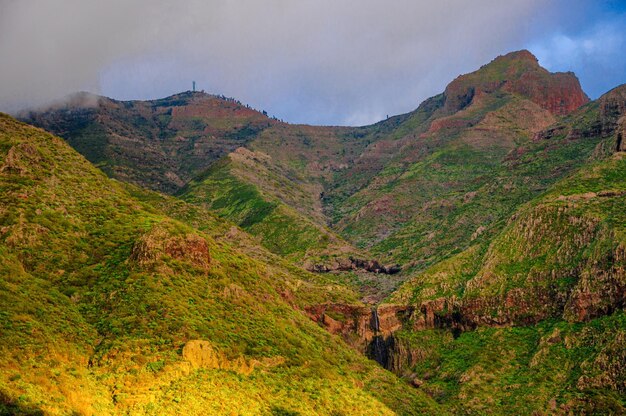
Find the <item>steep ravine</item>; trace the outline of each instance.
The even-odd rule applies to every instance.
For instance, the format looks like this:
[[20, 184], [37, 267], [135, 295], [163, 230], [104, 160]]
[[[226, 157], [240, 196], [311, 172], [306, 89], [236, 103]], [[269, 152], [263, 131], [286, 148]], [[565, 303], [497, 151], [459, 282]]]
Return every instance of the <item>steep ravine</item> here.
[[413, 323], [415, 311], [414, 307], [406, 305], [392, 305], [388, 304], [370, 307], [366, 306], [335, 304], [326, 304], [307, 308], [306, 312], [309, 317], [333, 334], [342, 336], [347, 343], [388, 369], [394, 369], [393, 362], [398, 359], [394, 356], [394, 339], [393, 335], [396, 331], [410, 327], [413, 328]]
[[[333, 304], [318, 305], [307, 308], [308, 315], [330, 332], [341, 336], [351, 345], [396, 374], [403, 375], [418, 362], [423, 354], [421, 347], [417, 349], [403, 337], [396, 336], [397, 332], [412, 333], [431, 330], [447, 332], [455, 339], [463, 333], [485, 328], [533, 327], [547, 321], [581, 324], [619, 312], [626, 306], [626, 247], [619, 227], [610, 226], [624, 221], [619, 210], [610, 211], [609, 207], [618, 207], [624, 196], [622, 189], [625, 170], [624, 153], [618, 150], [607, 159], [585, 168], [558, 184], [549, 192], [512, 216], [507, 226], [493, 242], [482, 261], [482, 266], [476, 275], [465, 283], [462, 296], [452, 295], [430, 298], [394, 296], [395, 304], [384, 303], [374, 307], [368, 306]], [[530, 262], [535, 265], [525, 271], [520, 267]], [[596, 216], [598, 212], [612, 213], [602, 218]], [[613, 143], [619, 143], [619, 130]], [[419, 289], [418, 280], [410, 283]], [[507, 269], [517, 272], [503, 274]]]

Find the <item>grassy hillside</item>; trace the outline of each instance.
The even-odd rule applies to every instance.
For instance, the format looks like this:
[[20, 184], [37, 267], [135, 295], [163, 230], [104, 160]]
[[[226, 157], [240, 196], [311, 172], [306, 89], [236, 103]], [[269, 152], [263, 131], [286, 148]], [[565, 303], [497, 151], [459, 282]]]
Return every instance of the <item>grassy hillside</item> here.
[[[505, 87], [525, 78], [524, 74], [538, 74], [552, 81], [554, 77], [528, 57], [512, 54], [497, 59], [474, 73], [458, 78], [449, 85], [444, 95], [423, 106], [416, 114], [423, 114], [420, 124], [407, 129], [401, 126], [412, 121], [407, 119], [396, 129], [401, 135], [388, 134], [388, 147], [397, 142], [392, 158], [375, 150], [386, 142], [377, 142], [363, 154], [384, 162], [382, 168], [371, 170], [371, 180], [349, 196], [343, 191], [353, 179], [349, 176], [338, 176], [335, 189], [330, 191], [336, 223], [341, 235], [377, 256], [421, 269], [461, 252], [470, 246], [491, 239], [516, 208], [565, 175], [591, 155], [598, 140], [561, 140], [562, 149], [553, 142], [536, 144], [535, 136], [556, 122], [555, 116], [537, 96]], [[472, 92], [464, 103], [457, 102], [461, 90]], [[581, 92], [579, 88], [571, 92], [575, 95]]]
[[[444, 297], [455, 297], [461, 300], [470, 299], [483, 309], [481, 313], [495, 320], [502, 314], [519, 313], [518, 319], [540, 319], [547, 316], [561, 316], [575, 320], [582, 320], [608, 313], [623, 307], [626, 282], [623, 277], [625, 236], [624, 197], [626, 190], [626, 165], [623, 152], [618, 152], [606, 159], [588, 164], [567, 178], [557, 183], [541, 196], [522, 206], [510, 219], [508, 223], [486, 248], [475, 245], [446, 261], [436, 264], [406, 283], [394, 296], [395, 302], [411, 302], [416, 304]], [[516, 300], [524, 300], [524, 310], [512, 310]], [[480, 304], [479, 299], [492, 298], [491, 303]]]
[[[581, 134], [579, 138], [595, 146], [592, 159], [517, 210], [488, 246], [477, 244], [427, 269], [405, 283], [390, 299], [394, 303], [413, 305], [414, 314], [399, 332], [394, 333], [391, 345], [391, 368], [413, 381], [453, 412], [511, 414], [621, 414], [626, 412], [626, 359], [625, 355], [626, 325], [624, 310], [626, 303], [626, 158], [624, 152], [606, 153], [606, 149], [616, 149], [616, 134], [592, 139]], [[585, 126], [576, 123], [591, 116], [587, 111], [575, 116], [572, 131], [583, 132], [590, 126], [599, 126], [595, 122]], [[552, 144], [563, 145], [556, 137], [549, 137]], [[534, 162], [540, 161], [535, 154], [527, 160]]]
[[[620, 87], [590, 103], [573, 73], [548, 73], [527, 50], [501, 57], [451, 82], [443, 93], [423, 102], [415, 111], [370, 126], [354, 128], [288, 125], [270, 119], [229, 99], [188, 93], [150, 102], [101, 101], [95, 106], [76, 105], [29, 115], [29, 120], [63, 134], [70, 144], [124, 184], [106, 178], [57, 139], [3, 117], [0, 265], [5, 272], [3, 325], [2, 398], [6, 406], [25, 410], [86, 409], [85, 413], [130, 412], [225, 412], [261, 414], [418, 414], [620, 414], [625, 412], [626, 199], [626, 87]], [[402, 272], [392, 275], [356, 270], [354, 258], [402, 264]], [[364, 351], [403, 378], [403, 382], [359, 355]], [[362, 351], [351, 350], [331, 332], [341, 336]], [[71, 395], [77, 382], [82, 393]]]
[[454, 337], [450, 331], [434, 329], [418, 331], [402, 331], [395, 334], [396, 351], [395, 358], [403, 374], [422, 390], [434, 398], [448, 411], [454, 414], [518, 414], [522, 415], [541, 414], [559, 415], [580, 414], [598, 415], [619, 414], [626, 412], [625, 387], [626, 316], [620, 312], [614, 315], [597, 318], [585, 324], [560, 321], [545, 321], [535, 326], [506, 328], [483, 327]]
[[201, 176], [191, 181], [181, 192], [180, 197], [188, 203], [204, 207], [233, 222], [260, 239], [261, 243], [272, 252], [301, 263], [305, 258], [310, 261], [320, 261], [329, 257], [354, 255], [358, 252], [324, 225], [318, 215], [306, 215], [307, 212], [319, 212], [313, 204], [309, 204], [311, 193], [320, 192], [315, 186], [287, 175], [272, 163], [272, 158], [266, 154], [239, 149], [216, 164]]
[[410, 413], [437, 409], [434, 402], [347, 348], [341, 341], [322, 330], [292, 306], [299, 304], [299, 290], [306, 292], [308, 283], [288, 273], [280, 273], [203, 232], [171, 218], [131, 196], [122, 186], [106, 178], [60, 139], [0, 115], [2, 229], [0, 249], [2, 309], [0, 374], [3, 412], [26, 412], [101, 414], [121, 413], [162, 414], [166, 413], [319, 414], [373, 414]]
[[41, 112], [26, 112], [19, 118], [64, 138], [68, 143], [109, 176], [156, 190], [171, 193], [175, 192], [194, 176], [202, 172], [212, 163], [239, 147], [246, 144], [260, 132], [276, 123], [263, 114], [229, 98], [189, 91], [165, 98], [151, 101], [122, 101], [81, 93], [68, 98], [64, 103]]
[[[619, 245], [623, 243], [620, 208], [624, 204], [623, 193], [626, 185], [623, 181], [624, 173], [623, 152], [614, 153], [616, 137], [616, 122], [603, 116], [608, 97], [602, 97], [598, 103], [592, 103], [555, 125], [526, 145], [524, 151], [506, 160], [503, 165], [509, 172], [512, 184], [518, 183], [535, 184], [537, 196], [526, 203], [520, 199], [492, 239], [466, 239], [467, 247], [440, 263], [435, 264], [406, 283], [394, 296], [395, 301], [416, 303], [448, 296], [471, 296], [482, 297], [518, 293], [520, 287], [533, 287], [544, 295], [550, 292], [561, 301], [542, 299], [544, 304], [562, 311], [568, 295], [582, 275], [598, 276], [599, 270], [592, 271], [587, 268], [604, 264], [608, 267], [620, 267]], [[515, 195], [515, 187], [509, 187], [509, 195]], [[544, 316], [554, 314], [545, 310]]]

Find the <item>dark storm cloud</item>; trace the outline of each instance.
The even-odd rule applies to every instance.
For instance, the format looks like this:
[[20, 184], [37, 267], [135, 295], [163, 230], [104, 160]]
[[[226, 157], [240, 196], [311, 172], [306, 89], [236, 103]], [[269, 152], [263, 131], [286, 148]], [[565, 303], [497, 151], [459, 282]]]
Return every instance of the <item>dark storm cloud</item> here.
[[191, 79], [207, 91], [235, 97], [289, 121], [315, 123], [362, 124], [415, 108], [421, 100], [439, 92], [449, 80], [488, 61], [497, 55], [527, 44], [531, 36], [546, 30], [540, 22], [563, 7], [560, 1], [522, 0], [443, 0], [436, 1], [396, 0], [273, 0], [205, 1], [193, 0], [178, 2], [155, 0], [0, 0], [0, 111], [14, 111], [25, 106], [40, 105], [78, 90], [86, 90], [122, 99], [160, 97], [191, 88]]

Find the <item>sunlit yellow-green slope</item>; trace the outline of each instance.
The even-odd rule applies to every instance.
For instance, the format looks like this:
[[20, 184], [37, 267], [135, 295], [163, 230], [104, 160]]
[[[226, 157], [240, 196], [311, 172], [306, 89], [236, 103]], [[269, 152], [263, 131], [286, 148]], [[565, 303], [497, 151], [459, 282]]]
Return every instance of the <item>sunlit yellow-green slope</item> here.
[[[131, 196], [122, 185], [106, 177], [62, 141], [47, 133], [0, 114], [0, 410], [10, 414], [251, 414], [406, 414], [438, 411], [433, 401], [353, 351], [309, 320], [297, 307], [324, 287], [311, 282], [306, 273], [291, 274], [288, 267], [265, 264], [231, 247], [225, 239], [216, 240], [210, 230], [201, 230], [170, 217]], [[209, 227], [222, 227], [214, 217]]]

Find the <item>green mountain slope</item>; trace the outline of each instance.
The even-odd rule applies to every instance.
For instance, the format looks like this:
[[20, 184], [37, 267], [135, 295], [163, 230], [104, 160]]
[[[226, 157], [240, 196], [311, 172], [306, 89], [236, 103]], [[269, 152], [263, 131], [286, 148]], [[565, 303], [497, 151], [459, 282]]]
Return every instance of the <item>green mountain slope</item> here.
[[623, 414], [626, 410], [624, 399], [624, 370], [626, 343], [626, 316], [623, 311], [609, 316], [600, 317], [583, 324], [548, 320], [532, 326], [508, 327], [483, 327], [454, 336], [452, 332], [440, 329], [404, 330], [395, 333], [394, 340], [393, 361], [397, 371], [411, 379], [412, 383], [441, 403], [452, 414], [532, 415], [537, 414], [562, 415], [577, 414], [594, 415]]
[[410, 378], [454, 411], [487, 412], [496, 407], [495, 413], [600, 414], [620, 414], [625, 412], [626, 372], [624, 307], [626, 303], [626, 159], [618, 141], [622, 130], [626, 88], [620, 87], [547, 131], [525, 155], [527, 164], [545, 168], [539, 154], [549, 144], [552, 155], [572, 162], [581, 153], [587, 156], [572, 173], [517, 209], [500, 232], [485, 246], [478, 242], [458, 254], [428, 268], [406, 282], [391, 298], [391, 302], [412, 311], [400, 330], [385, 339], [389, 349], [387, 367]]
[[121, 185], [106, 178], [59, 139], [2, 115], [0, 133], [1, 158], [0, 183], [2, 200], [0, 253], [2, 310], [0, 374], [3, 412], [29, 412], [97, 414], [128, 413], [154, 414], [207, 412], [211, 413], [302, 414], [332, 413], [371, 414], [412, 413], [437, 409], [432, 401], [348, 348], [293, 308], [304, 306], [314, 284], [286, 272], [281, 273], [201, 231], [169, 217], [131, 196]]
[[448, 260], [431, 267], [406, 283], [393, 297], [394, 302], [412, 305], [413, 313], [402, 329], [385, 340], [390, 347], [388, 367], [410, 378], [453, 412], [516, 414], [621, 414], [625, 412], [626, 348], [626, 242], [624, 213], [626, 206], [626, 159], [622, 151], [605, 160], [591, 164], [550, 188], [547, 193], [521, 208], [484, 253], [475, 246]]
[[[425, 101], [414, 111], [363, 128], [290, 125], [267, 119], [237, 103], [211, 96], [186, 93], [150, 103], [102, 101], [96, 106], [72, 103], [67, 107], [30, 115], [28, 121], [53, 130], [111, 175], [132, 185], [98, 179], [101, 187], [79, 198], [90, 202], [72, 206], [43, 224], [10, 208], [3, 268], [41, 279], [31, 284], [43, 303], [49, 296], [65, 319], [84, 331], [61, 350], [85, 350], [97, 367], [83, 368], [85, 388], [93, 389], [93, 403], [110, 403], [98, 381], [111, 372], [111, 352], [146, 342], [151, 349], [145, 362], [168, 369], [197, 358], [198, 343], [185, 353], [183, 339], [208, 339], [220, 360], [238, 376], [224, 389], [242, 388], [241, 402], [267, 413], [295, 378], [298, 393], [286, 408], [303, 412], [332, 410], [377, 415], [378, 410], [357, 408], [362, 399], [377, 407], [381, 402], [400, 413], [421, 412], [464, 414], [620, 414], [625, 412], [626, 242], [624, 233], [626, 193], [626, 86], [619, 87], [590, 103], [573, 73], [550, 73], [527, 51], [513, 52], [451, 82], [443, 93]], [[16, 187], [27, 179], [30, 167], [19, 167], [32, 151], [5, 145], [7, 171]], [[181, 317], [155, 348], [150, 316], [162, 326], [174, 312]], [[49, 226], [59, 238], [45, 240], [73, 254], [69, 261], [39, 243]], [[356, 356], [365, 353], [405, 380], [403, 385]], [[19, 191], [7, 205], [32, 205], [29, 193]], [[57, 182], [49, 180], [36, 189], [50, 201]], [[345, 390], [345, 402], [329, 405], [336, 398], [328, 382]], [[203, 397], [201, 406], [215, 402], [197, 388], [184, 397]], [[70, 219], [78, 209], [85, 218], [76, 231]], [[138, 113], [148, 120], [150, 133], [142, 133]], [[116, 203], [119, 210], [97, 198], [101, 192]], [[121, 394], [116, 409], [133, 408]], [[192, 388], [182, 378], [175, 392]], [[316, 382], [323, 386], [319, 394], [308, 394]], [[168, 373], [153, 371], [161, 384]], [[373, 380], [395, 385], [387, 391]], [[373, 258], [402, 268], [383, 267]], [[170, 409], [161, 398], [158, 410]], [[356, 349], [348, 351], [339, 336]], [[169, 192], [169, 197], [143, 188]], [[211, 259], [204, 258], [204, 240]], [[303, 318], [302, 310], [319, 326]], [[263, 363], [263, 378], [256, 378]]]
[[[562, 314], [569, 296], [586, 287], [586, 296], [598, 297], [614, 305], [599, 312], [581, 315], [580, 320], [609, 313], [624, 302], [614, 295], [614, 285], [620, 286], [620, 277], [612, 275], [622, 267], [623, 223], [621, 212], [625, 193], [623, 152], [617, 150], [623, 122], [619, 113], [610, 114], [616, 103], [626, 103], [622, 94], [626, 88], [620, 87], [538, 135], [521, 156], [508, 160], [507, 165], [519, 177], [541, 178], [541, 174], [568, 171], [572, 173], [550, 186], [540, 195], [517, 208], [493, 239], [486, 242], [478, 240], [469, 243], [469, 248], [419, 274], [404, 285], [394, 296], [394, 301], [419, 303], [442, 298], [472, 298], [477, 308], [486, 308], [480, 313], [493, 319], [492, 323], [507, 323], [511, 313], [519, 315], [513, 322], [535, 321], [548, 317]], [[525, 308], [514, 312], [511, 307], [523, 299]], [[606, 283], [592, 289], [589, 278]], [[492, 305], [483, 304], [486, 297]], [[535, 302], [536, 311], [528, 302]], [[503, 312], [506, 317], [497, 312], [498, 307]]]
[[533, 323], [547, 318], [558, 317], [574, 321], [583, 321], [622, 309], [626, 300], [626, 281], [624, 277], [624, 250], [626, 242], [624, 231], [624, 209], [626, 190], [626, 165], [623, 152], [619, 152], [607, 159], [586, 166], [571, 176], [557, 183], [541, 197], [531, 201], [516, 212], [501, 233], [483, 251], [477, 245], [448, 260], [434, 266], [405, 283], [394, 295], [393, 301], [403, 303], [409, 302], [423, 307], [431, 303], [442, 307], [440, 318], [456, 309], [462, 325], [492, 325]]
[[[23, 113], [22, 119], [64, 137], [74, 148], [111, 177], [151, 189], [184, 195], [185, 199], [213, 209], [221, 216], [239, 225], [260, 238], [261, 243], [274, 252], [288, 257], [301, 263], [306, 259], [309, 269], [318, 263], [327, 264], [334, 258], [367, 257], [329, 229], [319, 196], [324, 191], [320, 179], [324, 172], [311, 179], [309, 169], [301, 169], [307, 161], [297, 157], [285, 136], [292, 138], [296, 137], [306, 142], [323, 137], [329, 146], [326, 157], [316, 153], [316, 159], [331, 160], [339, 148], [331, 143], [337, 134], [345, 129], [291, 126], [266, 117], [234, 100], [201, 93], [186, 92], [160, 100], [120, 102], [112, 99], [78, 94], [64, 104], [44, 111]], [[267, 129], [262, 141], [280, 141], [280, 151], [270, 148], [271, 156], [261, 150], [252, 153], [242, 146], [249, 145]]]
[[[346, 195], [343, 183], [351, 183], [351, 173], [337, 179], [338, 189], [328, 191], [331, 196], [338, 192], [337, 198], [331, 199], [340, 234], [377, 255], [420, 269], [466, 249], [473, 240], [491, 238], [518, 205], [527, 201], [579, 164], [594, 146], [584, 142], [580, 153], [541, 154], [540, 168], [533, 171], [524, 171], [513, 162], [528, 152], [536, 134], [556, 122], [555, 116], [574, 109], [587, 101], [575, 77], [570, 74], [551, 74], [539, 66], [531, 54], [520, 52], [500, 57], [473, 73], [459, 77], [448, 86], [444, 94], [425, 103], [416, 113], [384, 138], [370, 146], [364, 153], [369, 166], [377, 166], [370, 159], [383, 160], [380, 168], [370, 170], [371, 179], [354, 193]], [[552, 109], [549, 104], [555, 100], [567, 103], [566, 111]], [[396, 149], [390, 157], [380, 150], [391, 147]], [[413, 125], [412, 119], [419, 116], [419, 123]]]
[[358, 251], [330, 230], [321, 219], [318, 208], [311, 203], [311, 194], [320, 193], [318, 188], [302, 179], [284, 174], [280, 167], [273, 164], [270, 156], [260, 152], [252, 152], [243, 148], [239, 148], [198, 177], [191, 181], [181, 190], [180, 197], [187, 202], [204, 207], [237, 224], [250, 233], [259, 237], [262, 244], [273, 252], [295, 261], [302, 261], [305, 257], [310, 261], [320, 260], [321, 257], [357, 255]]
[[62, 104], [49, 108], [42, 112], [26, 112], [20, 116], [25, 121], [43, 128], [62, 137], [80, 153], [110, 176], [149, 188], [171, 193], [181, 188], [189, 179], [205, 170], [211, 163], [248, 142], [260, 132], [278, 122], [232, 99], [202, 93], [189, 91], [158, 100], [148, 101], [120, 101], [83, 93], [72, 96]]

